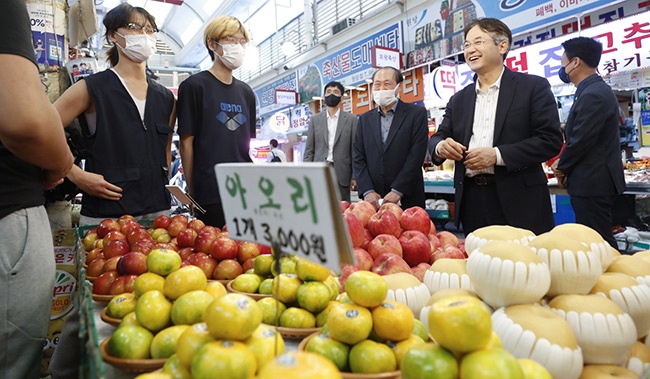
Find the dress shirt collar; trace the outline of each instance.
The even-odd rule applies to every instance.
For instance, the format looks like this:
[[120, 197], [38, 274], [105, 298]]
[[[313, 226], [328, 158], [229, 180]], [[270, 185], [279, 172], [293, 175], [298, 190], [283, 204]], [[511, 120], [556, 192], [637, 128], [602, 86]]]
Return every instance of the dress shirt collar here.
[[340, 107], [332, 117], [327, 109], [326, 112], [328, 120], [329, 119], [337, 119], [339, 117], [340, 113]]
[[[505, 71], [505, 66], [503, 66], [502, 69], [501, 73], [497, 79], [493, 84], [489, 86], [489, 88], [493, 88], [499, 89], [502, 78]], [[477, 94], [480, 93], [480, 83], [477, 75], [476, 81], [475, 90]]]
[[[398, 99], [395, 103], [388, 111], [389, 112], [393, 111], [392, 112], [394, 115], [397, 106], [400, 100]], [[381, 107], [377, 107], [377, 109], [379, 113], [381, 116], [385, 116], [386, 115], [382, 112]]]

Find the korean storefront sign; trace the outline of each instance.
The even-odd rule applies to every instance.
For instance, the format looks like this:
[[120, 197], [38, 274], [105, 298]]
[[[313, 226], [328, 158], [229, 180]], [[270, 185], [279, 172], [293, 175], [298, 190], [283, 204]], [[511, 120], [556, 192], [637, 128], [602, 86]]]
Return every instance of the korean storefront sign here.
[[267, 244], [278, 243], [284, 253], [292, 253], [323, 265], [336, 272], [340, 272], [341, 263], [354, 264], [351, 242], [347, 230], [347, 224], [342, 217], [332, 168], [323, 163], [304, 163], [299, 166], [288, 164], [221, 164], [214, 166], [230, 237], [239, 240], [251, 241]]
[[276, 80], [258, 90], [255, 91], [259, 106], [259, 116], [265, 116], [283, 109], [289, 108], [292, 104], [277, 102], [276, 97], [276, 92], [279, 90], [283, 91], [296, 92], [297, 90], [297, 75], [295, 71]]
[[300, 102], [309, 102], [315, 97], [323, 95], [323, 86], [330, 81], [339, 81], [345, 86], [352, 86], [365, 82], [365, 79], [370, 78], [375, 69], [372, 65], [372, 47], [381, 46], [403, 52], [402, 40], [401, 23], [396, 23], [349, 46], [323, 58], [299, 70], [299, 84]]

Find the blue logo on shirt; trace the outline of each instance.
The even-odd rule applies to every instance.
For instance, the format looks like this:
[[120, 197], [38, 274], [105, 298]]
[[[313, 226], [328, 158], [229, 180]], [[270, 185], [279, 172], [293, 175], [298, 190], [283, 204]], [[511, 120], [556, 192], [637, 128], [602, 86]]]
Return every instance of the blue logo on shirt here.
[[[226, 126], [228, 130], [233, 131], [237, 129], [241, 126], [247, 121], [247, 117], [242, 113], [243, 109], [241, 105], [235, 104], [221, 103], [220, 105], [221, 111], [216, 117], [218, 121], [222, 122]], [[229, 116], [229, 114], [235, 113], [236, 112], [233, 116]]]

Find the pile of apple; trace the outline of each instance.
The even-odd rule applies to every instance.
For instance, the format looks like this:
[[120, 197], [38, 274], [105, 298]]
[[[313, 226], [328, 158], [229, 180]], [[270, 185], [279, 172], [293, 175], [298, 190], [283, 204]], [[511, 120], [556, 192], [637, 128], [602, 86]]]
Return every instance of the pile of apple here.
[[352, 272], [360, 270], [367, 270], [383, 275], [392, 274], [400, 272], [410, 273], [414, 275], [421, 281], [432, 263], [441, 258], [450, 258], [463, 259], [467, 257], [463, 245], [453, 233], [446, 231], [437, 232], [436, 228], [425, 209], [416, 206], [404, 210], [395, 203], [385, 203], [376, 211], [370, 203], [365, 201], [350, 203], [342, 201], [340, 205], [348, 227], [357, 262], [355, 266], [346, 265], [342, 267], [341, 283], [343, 287], [346, 279]]

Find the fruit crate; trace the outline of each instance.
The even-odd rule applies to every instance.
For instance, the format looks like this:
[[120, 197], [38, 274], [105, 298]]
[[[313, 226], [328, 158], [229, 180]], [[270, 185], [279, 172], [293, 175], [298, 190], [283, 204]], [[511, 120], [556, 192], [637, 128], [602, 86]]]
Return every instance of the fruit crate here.
[[82, 349], [80, 376], [83, 379], [106, 379], [105, 367], [99, 346], [99, 339], [95, 322], [93, 307], [92, 292], [92, 284], [85, 280], [85, 269], [81, 268], [79, 272], [81, 287], [79, 300], [80, 314], [80, 329], [81, 351]]

